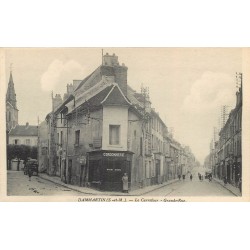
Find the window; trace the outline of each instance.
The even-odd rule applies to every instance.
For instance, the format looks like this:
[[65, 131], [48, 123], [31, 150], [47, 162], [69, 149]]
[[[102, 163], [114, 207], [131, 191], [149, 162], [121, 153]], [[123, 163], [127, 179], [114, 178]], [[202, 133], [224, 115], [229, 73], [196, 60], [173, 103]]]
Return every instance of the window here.
[[30, 145], [30, 139], [26, 139], [26, 145]]
[[19, 140], [17, 139], [15, 139], [14, 142], [15, 145], [19, 145]]
[[112, 145], [119, 145], [120, 143], [120, 125], [110, 125], [109, 128], [109, 144]]
[[63, 131], [61, 131], [60, 134], [60, 142], [61, 146], [62, 146], [64, 142], [63, 139]]
[[78, 146], [80, 141], [80, 130], [76, 130], [78, 131], [75, 131], [75, 146]]

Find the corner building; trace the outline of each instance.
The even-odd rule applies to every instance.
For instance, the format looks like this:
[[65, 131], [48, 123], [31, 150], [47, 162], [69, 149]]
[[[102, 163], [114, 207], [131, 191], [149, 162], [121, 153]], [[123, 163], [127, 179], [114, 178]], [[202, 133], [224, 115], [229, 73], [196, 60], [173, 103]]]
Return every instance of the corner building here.
[[67, 92], [62, 99], [58, 94], [53, 99], [52, 112], [47, 115], [45, 124], [47, 129], [45, 133], [48, 138], [40, 138], [45, 141], [43, 150], [38, 151], [47, 154], [40, 158], [47, 161], [39, 163], [47, 168], [47, 174], [60, 176], [62, 181], [75, 185], [94, 187], [103, 190], [122, 191], [122, 176], [127, 172], [129, 179], [129, 190], [167, 181], [169, 172], [165, 154], [164, 137], [168, 129], [159, 116], [151, 107], [148, 92], [136, 93], [127, 83], [127, 73], [128, 69], [124, 64], [120, 65], [117, 56], [106, 54], [103, 58], [102, 64], [82, 81], [76, 81], [71, 85], [67, 85]]

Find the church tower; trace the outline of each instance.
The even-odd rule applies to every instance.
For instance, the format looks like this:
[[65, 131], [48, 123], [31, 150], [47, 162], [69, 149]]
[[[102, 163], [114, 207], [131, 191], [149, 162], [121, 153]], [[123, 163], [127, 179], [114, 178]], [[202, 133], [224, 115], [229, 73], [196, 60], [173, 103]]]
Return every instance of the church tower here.
[[6, 97], [6, 129], [8, 133], [13, 127], [15, 127], [18, 123], [18, 113], [16, 96], [13, 79], [12, 75], [12, 71], [10, 71], [10, 74], [8, 86]]

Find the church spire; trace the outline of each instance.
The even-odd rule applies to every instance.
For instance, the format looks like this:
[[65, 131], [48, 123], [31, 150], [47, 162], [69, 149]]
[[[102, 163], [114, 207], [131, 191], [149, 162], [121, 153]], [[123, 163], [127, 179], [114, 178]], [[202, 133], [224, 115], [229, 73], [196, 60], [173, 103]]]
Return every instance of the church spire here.
[[10, 71], [10, 74], [8, 86], [6, 97], [6, 101], [10, 103], [13, 107], [17, 109], [16, 104], [17, 100], [16, 102], [16, 95], [14, 85], [12, 73], [12, 68]]

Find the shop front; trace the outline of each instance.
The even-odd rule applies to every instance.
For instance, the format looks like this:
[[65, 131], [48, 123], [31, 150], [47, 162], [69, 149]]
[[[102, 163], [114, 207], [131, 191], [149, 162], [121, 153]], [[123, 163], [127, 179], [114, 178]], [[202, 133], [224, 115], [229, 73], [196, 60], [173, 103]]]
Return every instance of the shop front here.
[[88, 177], [88, 181], [91, 186], [102, 190], [111, 191], [122, 191], [122, 178], [125, 172], [127, 173], [129, 181], [129, 189], [131, 182], [131, 169], [132, 157], [133, 153], [128, 151], [105, 151], [93, 151], [88, 153], [89, 157], [88, 164], [88, 171], [89, 169]]

